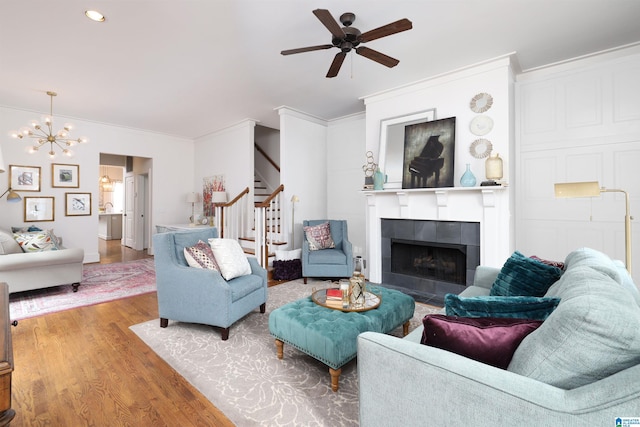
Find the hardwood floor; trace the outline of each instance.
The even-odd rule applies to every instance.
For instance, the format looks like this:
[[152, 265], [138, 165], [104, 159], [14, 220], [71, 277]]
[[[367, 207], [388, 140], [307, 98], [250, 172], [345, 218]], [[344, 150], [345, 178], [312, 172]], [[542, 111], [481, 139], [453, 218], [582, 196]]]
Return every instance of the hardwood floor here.
[[100, 264], [106, 264], [118, 262], [130, 261], [145, 258], [151, 258], [152, 256], [147, 254], [146, 250], [137, 251], [122, 245], [120, 240], [108, 240], [98, 239], [99, 242]]
[[[12, 407], [17, 412], [11, 427], [35, 426], [234, 426], [231, 422], [200, 393], [151, 350], [129, 329], [131, 325], [158, 318], [156, 293], [151, 293], [96, 305], [74, 309], [19, 321], [18, 327], [12, 328], [14, 363], [12, 391]], [[102, 259], [123, 261], [148, 256], [144, 253], [118, 246], [118, 250]]]

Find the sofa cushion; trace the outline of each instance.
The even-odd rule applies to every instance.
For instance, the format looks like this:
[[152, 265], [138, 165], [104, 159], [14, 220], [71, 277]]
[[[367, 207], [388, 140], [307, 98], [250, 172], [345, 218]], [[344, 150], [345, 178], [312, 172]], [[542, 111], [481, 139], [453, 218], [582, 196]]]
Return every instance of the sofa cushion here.
[[309, 242], [309, 249], [312, 251], [326, 249], [335, 248], [335, 244], [331, 236], [330, 225], [328, 221], [321, 224], [303, 227], [307, 241]]
[[18, 243], [15, 239], [13, 235], [1, 230], [0, 231], [0, 255], [10, 254], [17, 253], [22, 253], [23, 251]]
[[546, 296], [561, 298], [561, 302], [556, 309], [535, 332], [525, 338], [514, 354], [508, 370], [564, 389], [571, 389], [589, 384], [640, 363], [640, 309], [623, 286], [614, 279], [620, 274], [613, 262], [605, 255], [592, 250], [571, 252], [565, 261], [566, 270], [561, 279], [548, 290]]
[[541, 325], [542, 321], [522, 319], [483, 317], [485, 318], [467, 318], [454, 316], [434, 315], [426, 315], [423, 320], [424, 329], [421, 344], [439, 348], [503, 369], [508, 366], [514, 352], [523, 339]]
[[560, 278], [562, 271], [558, 268], [525, 256], [516, 250], [505, 263], [492, 286], [490, 295], [495, 296], [535, 296], [540, 297], [544, 295], [550, 286]]
[[14, 233], [14, 238], [19, 245], [23, 252], [40, 252], [54, 250], [58, 250], [57, 239], [53, 238], [49, 232], [41, 231], [42, 232], [28, 233]]
[[206, 243], [200, 240], [196, 245], [184, 248], [184, 255], [189, 267], [209, 269], [220, 271], [220, 269], [216, 261], [211, 247]]
[[445, 305], [446, 315], [450, 316], [475, 317], [521, 318], [539, 320], [545, 320], [557, 306], [560, 302], [560, 298], [555, 298], [516, 296], [511, 297], [493, 296], [461, 297], [454, 294], [445, 294]]
[[247, 258], [240, 245], [237, 240], [225, 238], [210, 238], [208, 241], [220, 270], [221, 275], [228, 281], [237, 277], [251, 274], [252, 270]]

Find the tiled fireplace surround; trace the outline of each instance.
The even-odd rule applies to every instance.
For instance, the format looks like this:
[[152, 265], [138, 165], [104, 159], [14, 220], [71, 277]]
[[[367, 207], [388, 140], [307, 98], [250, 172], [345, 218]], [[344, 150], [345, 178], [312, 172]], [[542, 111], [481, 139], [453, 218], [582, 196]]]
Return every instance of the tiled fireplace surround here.
[[[455, 187], [432, 189], [399, 189], [365, 192], [367, 199], [367, 274], [371, 283], [380, 283], [401, 289], [420, 301], [439, 305], [447, 292], [458, 293], [468, 284], [472, 282], [474, 264], [490, 265], [500, 267], [511, 253], [512, 229], [509, 212], [508, 187]], [[390, 239], [400, 239], [404, 241], [421, 241], [426, 235], [430, 241], [437, 229], [441, 231], [432, 243], [461, 244], [467, 254], [467, 283], [449, 283], [388, 273], [390, 263]]]

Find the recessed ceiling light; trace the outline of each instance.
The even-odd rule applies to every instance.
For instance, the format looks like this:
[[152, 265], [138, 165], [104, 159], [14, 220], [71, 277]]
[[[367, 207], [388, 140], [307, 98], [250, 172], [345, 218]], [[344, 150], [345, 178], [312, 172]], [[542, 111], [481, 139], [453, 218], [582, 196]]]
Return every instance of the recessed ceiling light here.
[[105, 20], [105, 16], [99, 12], [94, 10], [87, 10], [86, 12], [85, 10], [85, 15], [90, 19], [97, 22], [104, 22]]

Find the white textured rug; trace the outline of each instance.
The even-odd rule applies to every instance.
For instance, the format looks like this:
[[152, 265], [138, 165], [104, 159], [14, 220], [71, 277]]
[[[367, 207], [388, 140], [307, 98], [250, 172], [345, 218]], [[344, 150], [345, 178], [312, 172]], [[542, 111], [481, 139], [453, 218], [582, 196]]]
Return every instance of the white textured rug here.
[[[132, 326], [132, 330], [150, 347], [202, 393], [231, 420], [239, 427], [252, 426], [358, 426], [358, 392], [356, 360], [350, 362], [342, 368], [338, 392], [331, 391], [328, 367], [290, 346], [285, 345], [284, 360], [277, 359], [275, 342], [268, 329], [268, 316], [272, 310], [284, 304], [309, 295], [314, 287], [318, 289], [329, 286], [331, 282], [311, 281], [306, 286], [299, 280], [271, 287], [268, 291], [267, 312], [263, 315], [256, 310], [231, 326], [229, 340], [222, 341], [218, 330], [208, 326], [175, 322], [170, 322], [166, 329], [160, 328], [159, 319]], [[440, 309], [416, 303], [416, 311], [412, 320], [410, 330], [415, 329], [426, 314], [435, 312]], [[401, 337], [402, 326], [392, 333]]]

